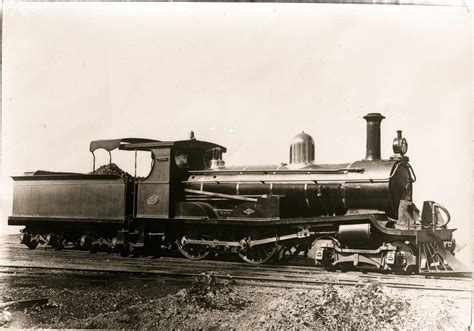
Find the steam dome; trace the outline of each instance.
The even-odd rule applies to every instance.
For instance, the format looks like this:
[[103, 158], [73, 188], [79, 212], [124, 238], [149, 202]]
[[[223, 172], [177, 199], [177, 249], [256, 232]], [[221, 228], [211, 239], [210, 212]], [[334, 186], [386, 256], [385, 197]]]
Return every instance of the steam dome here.
[[313, 163], [315, 159], [315, 146], [313, 138], [309, 135], [303, 132], [297, 135], [291, 140], [290, 145], [290, 154], [289, 163], [292, 164], [305, 165]]

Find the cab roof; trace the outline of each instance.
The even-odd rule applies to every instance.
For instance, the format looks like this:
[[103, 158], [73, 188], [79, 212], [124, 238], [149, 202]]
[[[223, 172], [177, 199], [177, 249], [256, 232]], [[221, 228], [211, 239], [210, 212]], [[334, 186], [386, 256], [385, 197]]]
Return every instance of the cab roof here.
[[98, 149], [104, 149], [110, 152], [110, 151], [115, 149], [126, 150], [140, 150], [145, 151], [153, 149], [168, 147], [173, 147], [186, 149], [191, 148], [195, 148], [205, 150], [216, 148], [221, 148], [222, 152], [226, 152], [226, 148], [220, 145], [209, 142], [194, 139], [175, 141], [163, 141], [141, 138], [122, 138], [120, 139], [98, 140], [90, 142], [90, 151], [93, 152]]
[[119, 139], [115, 139], [97, 140], [90, 142], [90, 152], [93, 152], [98, 149], [104, 149], [110, 152], [111, 151], [118, 148], [123, 149], [123, 146], [133, 144], [145, 143], [156, 142], [160, 142], [157, 140], [142, 138], [121, 138]]

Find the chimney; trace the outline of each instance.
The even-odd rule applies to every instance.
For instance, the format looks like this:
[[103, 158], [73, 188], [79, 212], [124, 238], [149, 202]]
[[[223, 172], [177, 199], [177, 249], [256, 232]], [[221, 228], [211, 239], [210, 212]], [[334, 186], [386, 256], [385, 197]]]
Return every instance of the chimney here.
[[385, 117], [378, 113], [370, 113], [363, 117], [367, 122], [367, 134], [366, 151], [366, 155], [365, 160], [371, 161], [376, 160], [381, 160], [380, 126], [381, 122]]

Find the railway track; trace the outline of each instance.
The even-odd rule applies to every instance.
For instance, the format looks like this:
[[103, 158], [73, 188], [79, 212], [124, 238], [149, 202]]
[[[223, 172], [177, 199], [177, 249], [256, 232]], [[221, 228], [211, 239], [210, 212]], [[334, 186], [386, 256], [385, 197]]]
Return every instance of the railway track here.
[[203, 272], [212, 272], [219, 278], [232, 277], [238, 284], [247, 285], [306, 288], [313, 288], [328, 284], [343, 286], [354, 286], [362, 282], [377, 281], [385, 286], [395, 288], [434, 291], [439, 295], [443, 292], [449, 292], [450, 296], [470, 296], [471, 290], [471, 280], [470, 273], [443, 275], [398, 275], [375, 273], [347, 272], [329, 272], [311, 265], [311, 261], [302, 260], [293, 265], [250, 265], [238, 262], [213, 260], [193, 261], [177, 257], [166, 256], [157, 259], [143, 258], [121, 257], [115, 254], [99, 253], [93, 254], [83, 251], [67, 249], [59, 252], [46, 248], [39, 248], [35, 250], [30, 250], [18, 243], [17, 236], [9, 236], [2, 238], [0, 245], [0, 272], [6, 274], [41, 272], [53, 272], [118, 273], [140, 275], [157, 275], [162, 277], [177, 278], [187, 281]]

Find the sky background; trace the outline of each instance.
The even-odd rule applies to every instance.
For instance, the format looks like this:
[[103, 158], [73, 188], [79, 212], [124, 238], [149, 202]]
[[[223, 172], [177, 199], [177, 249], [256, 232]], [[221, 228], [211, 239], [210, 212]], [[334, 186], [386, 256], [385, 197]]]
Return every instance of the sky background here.
[[[365, 122], [361, 117], [370, 112], [381, 112], [386, 118], [382, 123], [382, 156], [388, 158], [392, 153], [390, 144], [400, 128], [409, 143], [408, 155], [418, 179], [414, 187], [414, 200], [421, 209], [424, 200], [435, 200], [450, 209], [457, 241], [470, 244], [472, 159], [471, 138], [471, 17], [466, 8], [455, 8], [408, 6], [309, 4], [96, 3], [5, 3], [4, 4], [2, 126], [2, 232], [17, 232], [19, 228], [5, 226], [11, 210], [12, 180], [8, 177], [36, 170], [87, 172], [92, 171], [92, 159], [88, 148], [90, 140], [126, 137], [140, 137], [164, 140], [186, 139], [192, 129], [198, 138], [226, 146], [229, 150], [224, 156], [227, 165], [250, 164], [273, 164], [288, 161], [289, 143], [292, 137], [303, 130], [315, 138], [317, 163], [353, 162], [365, 157]], [[133, 156], [116, 151], [113, 158], [119, 166], [132, 172]], [[98, 164], [108, 163], [107, 152], [98, 152]], [[463, 260], [470, 261], [469, 247], [458, 254]], [[142, 170], [149, 165], [149, 158], [140, 159]]]

